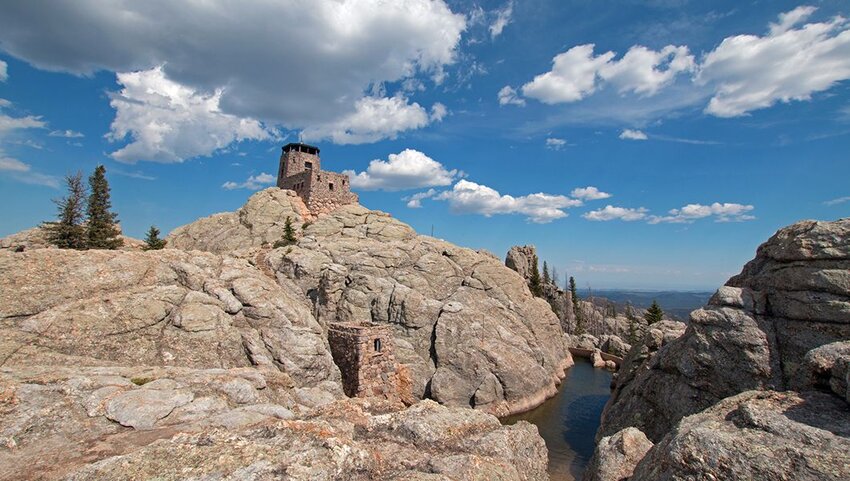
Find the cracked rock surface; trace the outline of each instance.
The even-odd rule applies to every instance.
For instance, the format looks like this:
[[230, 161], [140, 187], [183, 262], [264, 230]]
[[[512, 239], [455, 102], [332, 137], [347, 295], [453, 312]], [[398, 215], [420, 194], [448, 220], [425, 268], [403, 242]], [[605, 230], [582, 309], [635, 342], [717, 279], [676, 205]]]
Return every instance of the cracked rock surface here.
[[[335, 321], [369, 321], [392, 325], [396, 358], [409, 369], [416, 398], [432, 398], [445, 405], [472, 407], [499, 415], [525, 410], [554, 394], [565, 368], [572, 364], [560, 323], [546, 301], [532, 297], [523, 278], [503, 265], [493, 254], [463, 248], [435, 238], [417, 235], [412, 228], [382, 212], [372, 211], [358, 205], [348, 205], [324, 215], [303, 227], [298, 244], [257, 254], [255, 250], [246, 249], [238, 253], [275, 277], [281, 285], [297, 285], [304, 300], [310, 299], [317, 322], [323, 326]], [[223, 229], [215, 216], [179, 228], [167, 238], [175, 247], [220, 252], [233, 248], [228, 227]], [[286, 191], [272, 188], [256, 193], [237, 214], [224, 214], [246, 219], [269, 219], [261, 213], [272, 204], [276, 212], [297, 212], [300, 199]], [[239, 247], [248, 248], [269, 241], [261, 222], [253, 221], [254, 230], [249, 233], [239, 226]]]

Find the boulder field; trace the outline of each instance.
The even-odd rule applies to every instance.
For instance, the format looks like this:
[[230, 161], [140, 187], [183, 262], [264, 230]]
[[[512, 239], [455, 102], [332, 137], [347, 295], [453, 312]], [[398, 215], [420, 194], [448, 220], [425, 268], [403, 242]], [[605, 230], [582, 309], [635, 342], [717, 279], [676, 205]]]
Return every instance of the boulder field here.
[[692, 312], [689, 325], [657, 323], [629, 352], [617, 380], [597, 434], [599, 444], [584, 480], [634, 480], [757, 479], [850, 480], [850, 269], [850, 218], [833, 222], [804, 221], [782, 229], [758, 248], [756, 257], [717, 291], [705, 308]]
[[[19, 241], [37, 234], [4, 239], [0, 253], [0, 480], [39, 479], [482, 479], [546, 480], [546, 447], [532, 424], [501, 425], [495, 416], [531, 408], [553, 393], [571, 360], [558, 319], [545, 301], [532, 297], [523, 279], [493, 256], [420, 235], [386, 214], [351, 205], [306, 223], [300, 199], [287, 190], [269, 189], [255, 194], [240, 211], [212, 216], [175, 230], [162, 251], [77, 251], [41, 248], [35, 241], [20, 249]], [[346, 398], [327, 341], [327, 323], [337, 321], [371, 321], [392, 326], [396, 359], [409, 370], [414, 397], [424, 399], [408, 407], [394, 400]], [[273, 248], [288, 216], [300, 237], [295, 245]]]

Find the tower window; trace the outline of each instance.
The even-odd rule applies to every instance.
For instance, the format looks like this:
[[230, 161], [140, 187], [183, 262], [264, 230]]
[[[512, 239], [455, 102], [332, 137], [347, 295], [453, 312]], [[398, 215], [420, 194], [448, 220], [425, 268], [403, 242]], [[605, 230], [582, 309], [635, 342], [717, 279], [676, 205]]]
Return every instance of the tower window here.
[[381, 344], [381, 340], [379, 339], [375, 339], [374, 342], [374, 348], [375, 352], [381, 352], [382, 345]]
[[313, 166], [312, 162], [306, 161], [305, 164], [305, 169], [310, 170], [312, 170]]
[[329, 183], [329, 190], [332, 191], [334, 190], [334, 185], [331, 181], [331, 183]]

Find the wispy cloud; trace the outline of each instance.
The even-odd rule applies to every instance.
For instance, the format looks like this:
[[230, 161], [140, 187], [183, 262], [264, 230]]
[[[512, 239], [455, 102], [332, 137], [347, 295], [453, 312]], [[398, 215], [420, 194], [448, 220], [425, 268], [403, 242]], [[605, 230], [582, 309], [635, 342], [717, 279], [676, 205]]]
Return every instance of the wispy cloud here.
[[276, 177], [267, 173], [261, 173], [255, 176], [251, 176], [244, 182], [240, 183], [229, 181], [222, 184], [222, 188], [229, 190], [241, 189], [256, 190], [262, 189], [276, 182]]
[[829, 206], [833, 206], [841, 204], [848, 202], [850, 202], [850, 196], [845, 196], [823, 202], [823, 204]]
[[73, 130], [54, 130], [49, 133], [49, 136], [53, 137], [74, 138], [80, 138], [84, 137], [84, 134]]
[[151, 181], [157, 178], [152, 176], [147, 175], [140, 171], [127, 171], [120, 169], [112, 168], [108, 171], [112, 174], [132, 178]]

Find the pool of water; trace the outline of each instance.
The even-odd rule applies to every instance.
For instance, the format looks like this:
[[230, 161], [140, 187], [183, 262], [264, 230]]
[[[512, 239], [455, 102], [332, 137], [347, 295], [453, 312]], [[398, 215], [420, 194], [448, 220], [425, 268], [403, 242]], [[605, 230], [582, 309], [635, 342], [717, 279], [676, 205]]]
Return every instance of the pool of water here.
[[587, 360], [575, 357], [575, 366], [569, 369], [556, 395], [532, 411], [502, 419], [503, 424], [512, 424], [520, 420], [525, 420], [536, 425], [547, 446], [549, 453], [549, 472], [551, 480], [579, 480], [595, 448], [594, 437], [600, 422], [601, 413], [610, 395], [611, 373], [603, 369], [594, 369]]

